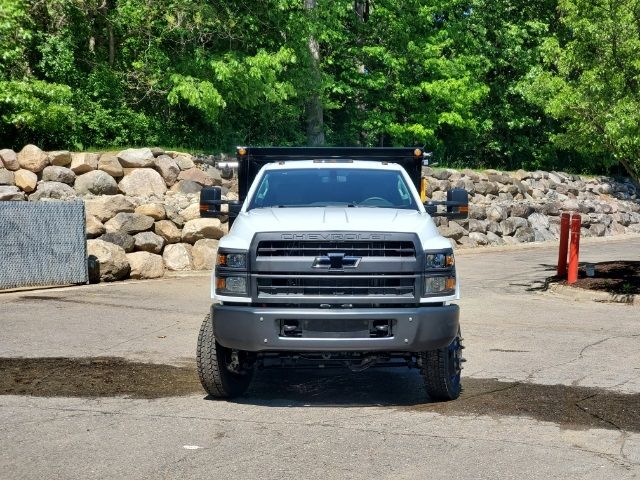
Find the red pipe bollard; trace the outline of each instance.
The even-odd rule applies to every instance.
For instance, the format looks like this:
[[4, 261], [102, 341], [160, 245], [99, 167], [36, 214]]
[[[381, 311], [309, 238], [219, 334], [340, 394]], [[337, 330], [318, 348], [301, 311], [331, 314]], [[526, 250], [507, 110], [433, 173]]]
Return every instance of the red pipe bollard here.
[[572, 284], [576, 282], [578, 278], [579, 252], [579, 248], [581, 228], [581, 216], [578, 214], [573, 214], [571, 220], [570, 248], [569, 255], [569, 261], [567, 283]]
[[567, 276], [567, 261], [568, 245], [569, 235], [570, 213], [562, 213], [560, 225], [560, 241], [558, 258], [557, 269], [557, 276], [561, 278]]

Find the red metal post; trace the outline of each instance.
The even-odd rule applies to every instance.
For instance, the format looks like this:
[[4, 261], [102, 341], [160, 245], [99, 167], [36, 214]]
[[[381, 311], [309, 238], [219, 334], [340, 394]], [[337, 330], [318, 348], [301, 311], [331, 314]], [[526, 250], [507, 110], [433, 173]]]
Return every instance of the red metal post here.
[[573, 214], [571, 220], [570, 246], [569, 257], [569, 261], [567, 281], [568, 284], [572, 284], [576, 282], [578, 278], [579, 252], [579, 248], [581, 224], [581, 216], [578, 214]]
[[560, 225], [560, 241], [558, 258], [557, 269], [557, 276], [561, 278], [567, 276], [567, 261], [568, 245], [569, 235], [570, 213], [562, 213]]

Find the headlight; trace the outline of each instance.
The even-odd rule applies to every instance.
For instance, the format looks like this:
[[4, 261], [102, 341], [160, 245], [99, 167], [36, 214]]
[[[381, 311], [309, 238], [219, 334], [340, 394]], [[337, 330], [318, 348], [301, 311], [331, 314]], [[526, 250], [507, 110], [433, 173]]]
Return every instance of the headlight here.
[[453, 267], [455, 263], [453, 253], [447, 253], [444, 252], [440, 253], [427, 253], [425, 256], [425, 269], [444, 269]]
[[215, 293], [220, 295], [239, 296], [246, 296], [248, 293], [248, 282], [247, 278], [248, 260], [246, 251], [238, 250], [227, 250], [221, 247], [216, 258], [216, 263], [215, 276], [216, 280], [215, 287]]
[[456, 286], [455, 262], [453, 252], [445, 250], [446, 251], [425, 252], [425, 267], [423, 296], [449, 296], [455, 294]]
[[455, 293], [456, 283], [455, 276], [431, 276], [425, 277], [424, 288], [424, 295], [451, 294]]
[[217, 278], [216, 283], [216, 292], [224, 294], [224, 293], [231, 294], [246, 294], [247, 288], [246, 277], [240, 276], [230, 276], [228, 277]]
[[247, 259], [246, 253], [226, 253], [223, 251], [218, 253], [216, 262], [216, 266], [236, 269], [246, 269], [247, 265], [246, 257]]

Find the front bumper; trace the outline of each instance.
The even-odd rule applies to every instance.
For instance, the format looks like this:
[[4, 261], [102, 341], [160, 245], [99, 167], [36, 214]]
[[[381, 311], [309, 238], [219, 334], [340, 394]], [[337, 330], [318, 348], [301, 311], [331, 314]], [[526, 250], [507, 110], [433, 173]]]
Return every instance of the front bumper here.
[[[212, 316], [215, 320], [215, 338], [224, 347], [255, 352], [264, 351], [362, 351], [417, 352], [441, 348], [450, 344], [458, 333], [459, 325], [459, 309], [457, 305], [403, 308], [358, 308], [341, 310], [302, 308], [272, 308], [220, 305], [216, 304], [211, 307]], [[321, 338], [290, 337], [281, 335], [281, 322], [285, 320], [301, 320], [317, 322], [321, 327], [323, 320], [341, 320], [389, 320], [393, 323], [392, 334], [386, 337], [362, 338], [349, 338], [348, 334], [340, 338]]]

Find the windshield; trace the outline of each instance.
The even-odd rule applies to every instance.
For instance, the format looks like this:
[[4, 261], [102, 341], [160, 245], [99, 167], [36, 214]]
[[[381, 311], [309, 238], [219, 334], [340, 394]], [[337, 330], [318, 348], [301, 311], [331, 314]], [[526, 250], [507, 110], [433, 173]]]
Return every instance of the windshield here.
[[314, 169], [270, 170], [264, 174], [252, 199], [248, 209], [276, 207], [322, 207], [329, 206], [370, 207], [404, 209], [418, 209], [413, 196], [403, 176], [400, 171], [346, 168], [328, 169]]

